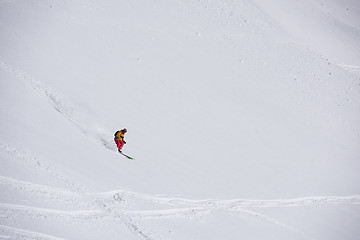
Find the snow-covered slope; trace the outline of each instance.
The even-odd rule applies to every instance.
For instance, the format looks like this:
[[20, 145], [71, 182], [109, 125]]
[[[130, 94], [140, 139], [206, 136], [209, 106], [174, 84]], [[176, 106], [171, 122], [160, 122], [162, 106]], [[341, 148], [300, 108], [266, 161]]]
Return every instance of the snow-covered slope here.
[[[21, 239], [260, 239], [357, 239], [360, 210], [360, 163], [360, 87], [359, 4], [355, 1], [262, 1], [258, 0], [224, 1], [77, 1], [0, 1], [0, 127], [0, 238]], [[115, 131], [124, 127], [128, 129], [124, 151], [137, 159], [131, 162], [117, 153], [112, 138]]]
[[286, 31], [297, 43], [307, 47], [313, 51], [324, 56], [331, 61], [340, 64], [350, 64], [354, 66], [359, 66], [360, 62], [359, 55], [359, 44], [360, 38], [359, 34], [360, 26], [360, 2], [352, 0], [338, 1], [340, 0], [314, 1], [309, 0], [303, 1], [290, 0], [286, 1], [277, 0], [273, 1], [255, 0], [259, 7], [280, 27]]

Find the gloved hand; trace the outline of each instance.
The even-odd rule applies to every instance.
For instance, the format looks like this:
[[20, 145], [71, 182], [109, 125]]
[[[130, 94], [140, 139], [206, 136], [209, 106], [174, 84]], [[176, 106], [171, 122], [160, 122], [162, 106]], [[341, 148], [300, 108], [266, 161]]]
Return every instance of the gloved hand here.
[[122, 141], [124, 142], [125, 145], [126, 143], [126, 141]]

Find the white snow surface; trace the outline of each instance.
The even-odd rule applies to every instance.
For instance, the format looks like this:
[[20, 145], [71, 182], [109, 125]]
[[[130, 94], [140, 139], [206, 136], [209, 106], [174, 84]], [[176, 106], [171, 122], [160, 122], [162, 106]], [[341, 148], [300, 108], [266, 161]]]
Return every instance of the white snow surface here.
[[[353, 0], [271, 0], [190, 0], [174, 1], [156, 0], [108, 1], [0, 0], [0, 239], [205, 239], [287, 240], [291, 239], [358, 240], [360, 232], [360, 2]], [[124, 128], [128, 129], [124, 151], [136, 160], [130, 160], [117, 153], [113, 138], [114, 131]]]

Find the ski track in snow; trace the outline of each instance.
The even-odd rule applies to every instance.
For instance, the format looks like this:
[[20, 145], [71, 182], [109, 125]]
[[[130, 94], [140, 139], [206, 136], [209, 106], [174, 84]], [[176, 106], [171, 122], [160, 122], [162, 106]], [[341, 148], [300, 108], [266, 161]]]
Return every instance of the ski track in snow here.
[[78, 117], [76, 116], [77, 112], [71, 104], [53, 90], [46, 86], [42, 83], [33, 79], [34, 78], [20, 70], [14, 67], [8, 63], [0, 59], [0, 67], [3, 71], [8, 73], [13, 76], [19, 80], [39, 95], [44, 97], [48, 99], [53, 106], [55, 110], [62, 114], [68, 120], [78, 126], [76, 119]]
[[152, 196], [145, 194], [128, 191], [111, 191], [113, 192], [104, 193], [102, 194], [113, 195], [115, 199], [120, 199], [124, 202], [126, 198], [136, 198], [149, 201], [156, 203], [174, 205], [188, 205], [202, 207], [207, 206], [215, 208], [220, 208], [229, 207], [234, 208], [238, 206], [247, 207], [292, 207], [306, 205], [333, 204], [338, 203], [345, 203], [360, 204], [360, 195], [345, 196], [320, 196], [306, 197], [291, 199], [262, 200], [239, 199], [227, 200], [208, 199], [202, 200], [195, 200], [180, 198], [168, 198], [164, 197]]
[[[360, 195], [348, 196], [319, 196], [289, 199], [273, 199], [269, 200], [241, 199], [221, 200], [213, 199], [197, 200], [178, 198], [161, 197], [126, 191], [119, 190], [102, 193], [79, 193], [75, 192], [32, 183], [6, 177], [0, 177], [0, 189], [5, 189], [11, 192], [15, 192], [39, 199], [46, 202], [58, 202], [64, 205], [69, 206], [76, 207], [76, 210], [63, 210], [6, 203], [0, 203], [0, 213], [2, 220], [0, 228], [0, 233], [14, 236], [14, 235], [29, 239], [57, 239], [57, 238], [19, 229], [18, 226], [5, 226], [3, 221], [8, 224], [11, 223], [11, 219], [26, 218], [36, 221], [64, 222], [69, 220], [81, 223], [88, 222], [100, 222], [111, 219], [119, 222], [125, 226], [131, 231], [142, 239], [155, 239], [156, 234], [147, 229], [141, 229], [139, 222], [147, 219], [158, 220], [173, 218], [183, 218], [195, 221], [200, 221], [207, 216], [217, 211], [227, 211], [237, 213], [245, 217], [249, 217], [281, 227], [298, 234], [304, 235], [302, 232], [293, 227], [266, 215], [258, 213], [253, 209], [257, 208], [310, 206], [317, 205], [342, 204], [360, 204]], [[136, 210], [144, 206], [150, 207], [154, 209]]]
[[54, 90], [47, 86], [41, 82], [36, 80], [31, 76], [23, 72], [23, 71], [0, 59], [0, 69], [16, 78], [23, 84], [28, 87], [38, 95], [48, 100], [52, 107], [66, 119], [74, 125], [86, 136], [95, 139], [108, 149], [113, 150], [117, 150], [112, 141], [108, 140], [104, 134], [96, 132], [88, 127], [85, 124], [88, 117], [76, 108], [69, 100], [62, 96]]

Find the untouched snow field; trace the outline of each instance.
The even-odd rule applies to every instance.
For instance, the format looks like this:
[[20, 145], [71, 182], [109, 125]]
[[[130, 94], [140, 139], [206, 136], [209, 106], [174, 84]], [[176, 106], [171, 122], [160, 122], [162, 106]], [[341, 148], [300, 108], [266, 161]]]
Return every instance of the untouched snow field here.
[[[105, 1], [88, 0], [64, 1], [42, 0], [38, 1], [0, 0], [0, 239], [259, 239], [287, 240], [291, 239], [358, 240], [360, 232], [360, 2], [353, 0], [267, 1], [263, 0]], [[131, 161], [118, 154], [113, 139], [114, 132], [125, 127], [128, 131], [123, 151], [136, 159]]]

